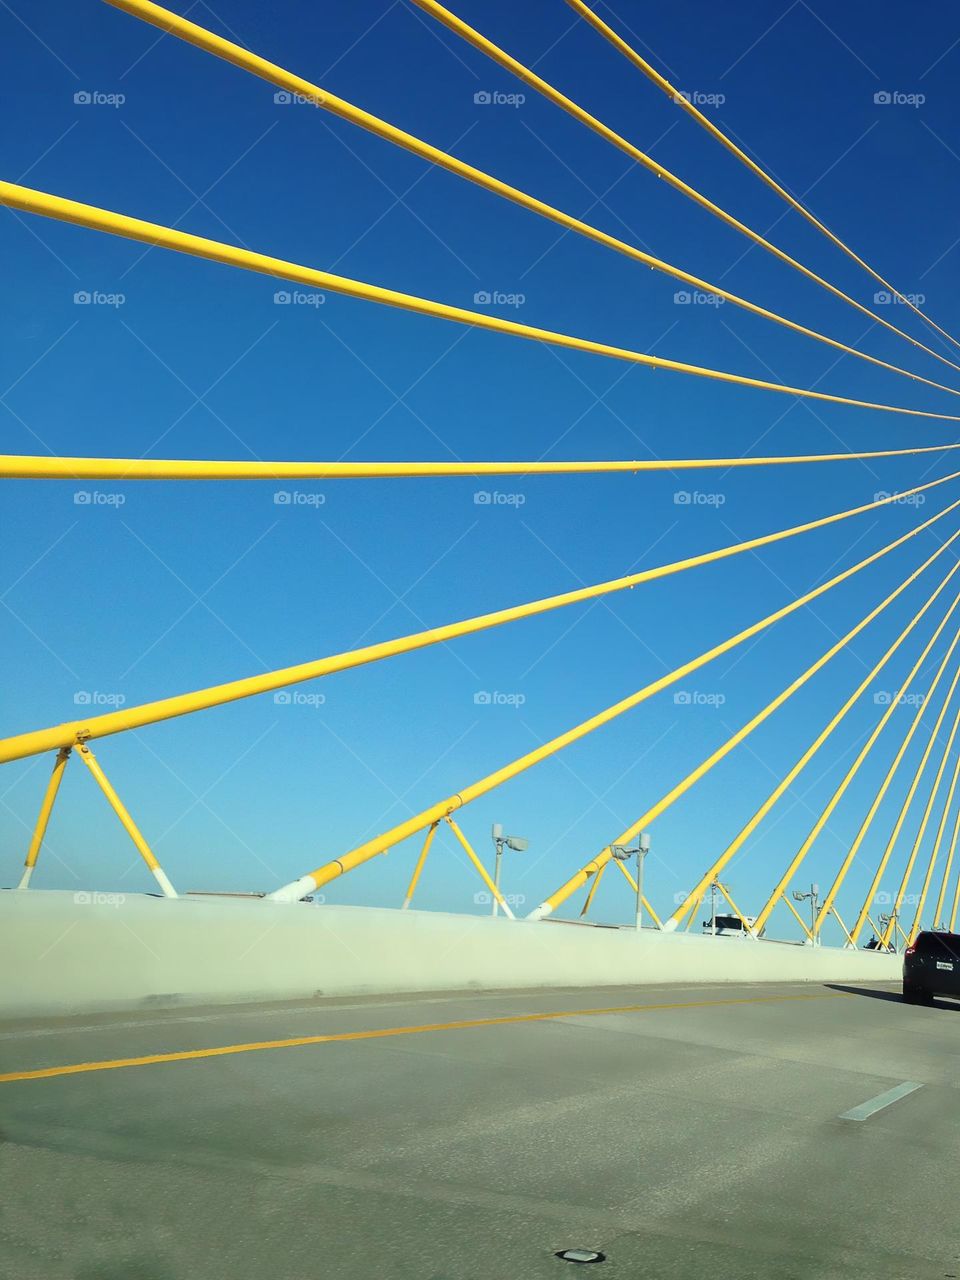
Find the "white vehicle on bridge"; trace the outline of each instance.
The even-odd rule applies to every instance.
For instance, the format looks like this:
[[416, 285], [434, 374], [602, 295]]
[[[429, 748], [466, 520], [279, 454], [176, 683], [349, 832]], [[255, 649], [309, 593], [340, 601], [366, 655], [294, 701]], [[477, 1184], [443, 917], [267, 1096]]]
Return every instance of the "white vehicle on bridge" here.
[[[734, 936], [744, 938], [749, 936], [748, 930], [752, 929], [756, 921], [756, 917], [751, 916], [741, 917], [731, 914], [715, 916], [703, 921], [702, 926], [704, 935], [717, 936]], [[761, 937], [765, 930], [761, 929]]]

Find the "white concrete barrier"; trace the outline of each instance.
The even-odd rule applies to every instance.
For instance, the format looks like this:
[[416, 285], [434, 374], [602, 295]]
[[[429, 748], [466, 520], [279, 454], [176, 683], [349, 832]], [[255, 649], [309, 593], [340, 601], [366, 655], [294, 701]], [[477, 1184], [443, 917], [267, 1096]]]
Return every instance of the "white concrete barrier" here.
[[547, 922], [539, 923], [449, 914], [223, 898], [166, 899], [135, 895], [5, 890], [0, 893], [0, 1016], [27, 1016], [194, 1003], [420, 991], [646, 984], [672, 982], [894, 981], [900, 974], [900, 958], [880, 953], [727, 938], [713, 938]]

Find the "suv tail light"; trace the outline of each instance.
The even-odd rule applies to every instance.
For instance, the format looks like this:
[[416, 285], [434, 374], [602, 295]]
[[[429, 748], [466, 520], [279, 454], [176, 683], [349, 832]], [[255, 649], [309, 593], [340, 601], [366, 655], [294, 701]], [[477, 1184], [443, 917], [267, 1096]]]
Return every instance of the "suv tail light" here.
[[915, 954], [916, 950], [916, 944], [911, 944], [905, 949], [904, 956], [911, 956]]

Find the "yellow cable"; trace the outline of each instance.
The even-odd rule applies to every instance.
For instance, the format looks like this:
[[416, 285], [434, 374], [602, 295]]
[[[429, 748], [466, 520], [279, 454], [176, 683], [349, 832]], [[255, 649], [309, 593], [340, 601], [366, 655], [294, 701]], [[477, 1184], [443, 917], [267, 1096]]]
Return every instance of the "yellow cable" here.
[[765, 546], [901, 500], [959, 478], [960, 471], [901, 493], [891, 494], [867, 504], [749, 540], [625, 576], [523, 604], [305, 663], [81, 720], [0, 739], [0, 763], [151, 724], [342, 671], [610, 593], [626, 589]]
[[[938, 734], [960, 679], [960, 666], [953, 677], [931, 733], [924, 748], [919, 765], [915, 771], [887, 842], [852, 933], [852, 939], [856, 942], [867, 920], [879, 885], [885, 872], [919, 786]], [[926, 704], [918, 708], [909, 732], [885, 779], [885, 786], [888, 786], [921, 720]], [[942, 660], [927, 696], [932, 694], [940, 680], [956, 646], [956, 641], [950, 647]], [[891, 912], [891, 921], [896, 916]]]
[[[551, 914], [594, 871], [612, 856], [612, 845], [625, 844], [667, 810], [798, 691], [859, 633], [910, 586], [960, 535], [959, 529], [914, 571], [892, 592], [773, 699], [658, 801], [589, 863], [546, 900], [532, 915], [539, 919]], [[713, 865], [694, 889], [691, 896], [703, 890], [719, 873], [778, 797], [840, 722], [870, 682], [920, 619], [949, 580], [949, 576], [908, 625], [874, 669], [842, 707], [787, 776], [770, 801], [766, 802], [729, 848]], [[757, 918], [753, 927], [758, 934], [763, 927], [770, 912], [765, 909]], [[677, 926], [679, 911], [675, 911], [664, 927], [672, 932]]]
[[942, 914], [949, 880], [954, 861], [957, 844], [960, 833], [960, 807], [958, 807], [951, 838], [949, 851], [945, 866], [940, 889], [934, 914], [934, 925], [938, 927], [943, 921]]
[[[271, 897], [281, 900], [295, 900], [377, 855], [521, 773], [599, 728], [796, 611], [898, 547], [959, 507], [959, 500], [879, 550], [755, 623], [557, 737], [342, 856], [276, 891]], [[582, 885], [599, 866], [595, 860], [586, 872], [565, 886], [564, 898]], [[641, 827], [632, 828], [614, 843], [628, 843]], [[609, 860], [609, 847], [603, 860]]]
[[[696, 190], [508, 54], [491, 41], [434, 0], [412, 0], [420, 7], [448, 28], [586, 126], [715, 216], [785, 263], [868, 317], [950, 367], [960, 370], [958, 365], [873, 312], [744, 224]], [[122, 8], [132, 0], [120, 0]]]
[[695, 290], [720, 296], [733, 304], [846, 353], [928, 385], [960, 395], [960, 391], [937, 383], [799, 324], [660, 259], [516, 188], [342, 99], [165, 8], [145, 0], [107, 0], [111, 4], [308, 101], [319, 107], [533, 212], [691, 286]]
[[250, 480], [391, 478], [604, 473], [633, 473], [787, 465], [874, 459], [949, 452], [960, 448], [958, 443], [887, 450], [784, 456], [753, 456], [732, 458], [563, 461], [508, 461], [444, 462], [426, 461], [366, 462], [242, 461], [59, 457], [36, 455], [0, 455], [0, 479], [21, 478], [148, 480]]
[[[919, 898], [910, 937], [912, 941], [920, 927], [922, 915], [938, 859], [943, 837], [960, 775], [960, 755], [958, 755], [935, 837], [930, 859]], [[946, 886], [946, 876], [949, 872], [952, 853], [946, 866], [943, 884], [937, 903], [932, 923], [934, 927], [940, 922], [940, 917]], [[948, 755], [960, 722], [960, 711], [958, 713], [947, 750]], [[958, 822], [960, 822], [960, 812], [958, 812]]]
[[624, 40], [581, 0], [567, 0], [567, 3], [637, 67], [659, 88], [788, 204], [902, 303], [916, 313], [923, 321], [956, 346], [960, 347], [960, 342], [916, 306], [909, 297], [898, 290], [854, 251], [725, 134], [680, 91], [641, 57], [639, 53]]
[[960, 421], [960, 415], [946, 415], [832, 395], [676, 361], [528, 325], [325, 272], [170, 228], [10, 183], [0, 181], [0, 203], [10, 207], [271, 276], [418, 313], [575, 350], [598, 354], [654, 368], [663, 368], [738, 385], [754, 387], [799, 397], [945, 421]]
[[[851, 865], [855, 859], [915, 734], [920, 724], [924, 711], [928, 707], [960, 639], [960, 630], [958, 630], [943, 657], [932, 680], [921, 697], [907, 731], [861, 824], [825, 901], [833, 902]], [[862, 928], [870, 919], [869, 912], [889, 858], [888, 854], [878, 865], [873, 880], [854, 928], [850, 935], [851, 943], [855, 946]], [[827, 913], [822, 910], [818, 922], [818, 928]]]
[[[900, 704], [901, 699], [909, 688], [960, 601], [959, 595], [954, 601], [904, 680], [891, 699], [876, 725], [867, 738], [783, 874], [757, 918], [758, 928], [766, 922], [776, 905], [778, 898], [785, 892], [819, 836]], [[835, 881], [817, 916], [816, 931], [820, 928], [827, 915], [833, 907], [836, 894], [854, 857], [848, 851], [845, 867]], [[941, 585], [916, 617], [908, 630], [916, 624], [960, 567], [960, 560], [949, 571]], [[786, 786], [779, 790], [778, 800], [797, 775], [793, 773]], [[894, 650], [891, 650], [884, 656], [883, 666]], [[857, 698], [868, 685], [864, 684], [859, 687]], [[871, 681], [880, 668], [875, 668], [871, 673]], [[897, 648], [908, 631], [895, 643]]]
[[[898, 919], [903, 901], [919, 852], [920, 847], [942, 778], [947, 758], [947, 750], [945, 748], [924, 810], [892, 908], [888, 925], [881, 939], [884, 946], [888, 945], [893, 934], [894, 921]], [[921, 759], [917, 772], [900, 814], [905, 817], [922, 777], [950, 702], [960, 679], [960, 666], [958, 668]], [[960, 704], [958, 706], [949, 740], [951, 744], [960, 720]], [[891, 840], [891, 845], [899, 833], [902, 823], [899, 815]]]
[[949, 924], [949, 929], [952, 933], [955, 929], [958, 911], [958, 907], [960, 907], [960, 873], [958, 873], [955, 890], [950, 921]]
[[[928, 800], [925, 806], [919, 830], [916, 837], [909, 865], [912, 867], [920, 848], [926, 828], [935, 806], [948, 761], [960, 724], [960, 707], [958, 707], [947, 740]], [[946, 808], [943, 812], [922, 884], [912, 925], [907, 936], [911, 944], [919, 929], [922, 912], [924, 907], [948, 814]], [[899, 895], [895, 907], [895, 912], [899, 911], [903, 895]], [[952, 800], [953, 788], [951, 788], [947, 801], [947, 807]], [[907, 887], [908, 874], [904, 880], [903, 890]]]

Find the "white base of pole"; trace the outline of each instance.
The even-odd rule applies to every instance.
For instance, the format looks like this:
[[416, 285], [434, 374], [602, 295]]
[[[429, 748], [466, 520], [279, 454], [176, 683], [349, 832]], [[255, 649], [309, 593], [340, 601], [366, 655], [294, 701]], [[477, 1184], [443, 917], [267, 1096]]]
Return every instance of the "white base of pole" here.
[[29, 888], [30, 881], [34, 870], [33, 865], [25, 867], [20, 881], [17, 887], [20, 890], [25, 890]]
[[162, 868], [158, 866], [153, 873], [163, 893], [164, 897], [177, 899], [178, 895], [172, 885]]
[[296, 902], [317, 890], [317, 885], [312, 876], [307, 875], [267, 895], [265, 900], [285, 903]]

